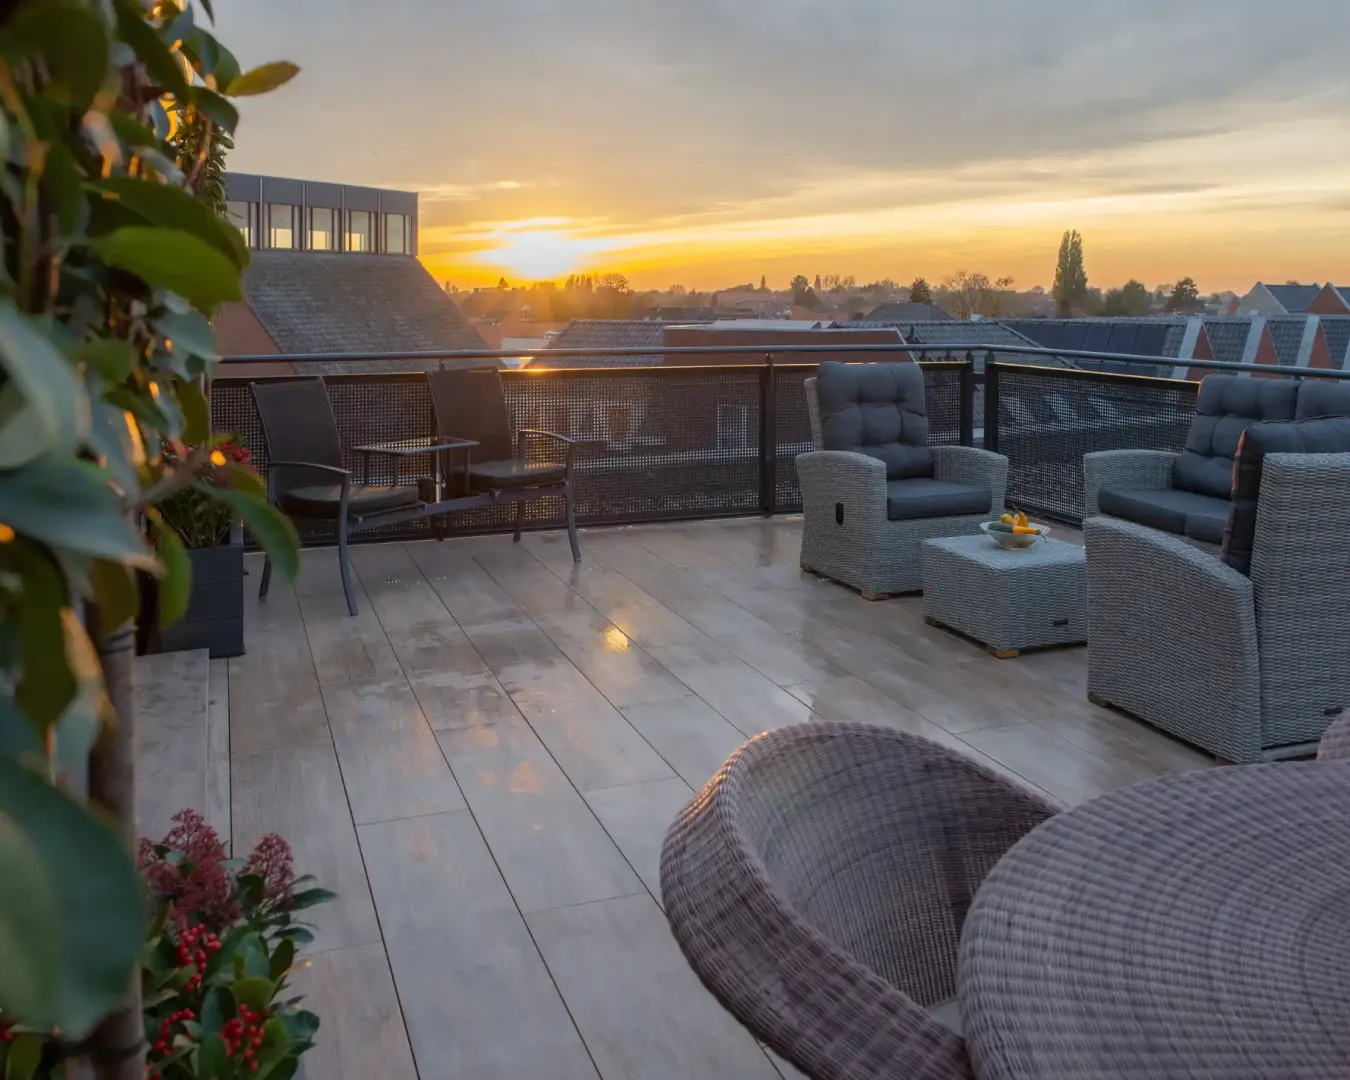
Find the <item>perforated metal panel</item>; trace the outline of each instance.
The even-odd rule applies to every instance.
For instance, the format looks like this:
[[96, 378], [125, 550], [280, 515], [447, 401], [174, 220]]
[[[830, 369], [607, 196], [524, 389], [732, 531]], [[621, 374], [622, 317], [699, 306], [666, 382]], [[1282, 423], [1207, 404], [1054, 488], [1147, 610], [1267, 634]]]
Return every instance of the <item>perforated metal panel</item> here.
[[[771, 483], [774, 509], [783, 513], [801, 508], [794, 458], [812, 446], [803, 385], [814, 364], [768, 370], [758, 366], [569, 369], [502, 373], [513, 426], [551, 431], [573, 440], [576, 514], [581, 525], [754, 514], [769, 506]], [[408, 482], [435, 471], [430, 455], [400, 459], [356, 454], [355, 445], [433, 434], [433, 415], [425, 378], [421, 373], [382, 372], [324, 377], [343, 446], [344, 465], [361, 481], [368, 465], [370, 483]], [[212, 412], [216, 430], [237, 432], [265, 475], [268, 454], [246, 379], [221, 378], [213, 385]], [[931, 441], [940, 444], [961, 442], [962, 364], [925, 364]], [[445, 516], [444, 527], [450, 534], [501, 531], [514, 527], [514, 504]], [[427, 519], [358, 535], [364, 540], [433, 536], [437, 523]], [[526, 505], [526, 525], [555, 526], [562, 523], [561, 499], [548, 499]], [[766, 414], [775, 425], [776, 468], [763, 460], [761, 431]], [[553, 440], [528, 440], [527, 456], [557, 460], [563, 451]], [[333, 531], [319, 527], [311, 538], [318, 543], [330, 539]], [[773, 408], [761, 399], [771, 385]]]
[[1198, 383], [1009, 364], [993, 364], [986, 376], [986, 395], [997, 402], [997, 426], [992, 432], [986, 419], [986, 443], [1010, 459], [1008, 502], [1029, 513], [1080, 525], [1083, 515], [1083, 456], [1091, 452], [1116, 449], [1182, 450], [1194, 411]]

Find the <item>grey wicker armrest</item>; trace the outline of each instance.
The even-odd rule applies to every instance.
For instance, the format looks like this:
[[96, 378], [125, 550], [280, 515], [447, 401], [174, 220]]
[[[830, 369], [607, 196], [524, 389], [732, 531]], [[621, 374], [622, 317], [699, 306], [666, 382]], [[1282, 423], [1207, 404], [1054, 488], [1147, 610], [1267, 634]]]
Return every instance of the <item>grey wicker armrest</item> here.
[[1104, 488], [1163, 490], [1172, 486], [1174, 466], [1180, 455], [1166, 451], [1128, 449], [1090, 453], [1083, 457], [1084, 477], [1085, 518], [1099, 514], [1098, 492]]
[[851, 516], [860, 519], [880, 518], [885, 521], [887, 502], [885, 464], [879, 459], [860, 454], [840, 451], [814, 451], [798, 455], [795, 461], [802, 492], [804, 510], [808, 513], [815, 511], [833, 513], [834, 504], [842, 502], [849, 508]]
[[1009, 462], [1005, 456], [978, 448], [959, 446], [938, 446], [931, 448], [935, 463], [935, 476], [941, 480], [989, 488], [992, 494], [991, 510], [995, 513], [1001, 512], [1006, 502], [1006, 496]]
[[821, 723], [769, 731], [739, 749], [672, 825], [663, 849], [661, 873], [664, 904], [675, 938], [704, 985], [758, 1038], [816, 1080], [951, 1080], [973, 1076], [961, 1037], [934, 1019], [926, 1008], [953, 997], [959, 934], [975, 891], [999, 857], [1019, 838], [1053, 814], [1056, 808], [947, 749], [894, 729]]
[[1156, 723], [1189, 742], [1236, 762], [1258, 760], [1261, 742], [1260, 669], [1253, 582], [1215, 556], [1169, 534], [1115, 518], [1099, 516], [1084, 521], [1088, 590], [1088, 692]]
[[1325, 761], [1350, 759], [1350, 715], [1346, 715], [1334, 722], [1324, 733], [1318, 746], [1317, 759]]

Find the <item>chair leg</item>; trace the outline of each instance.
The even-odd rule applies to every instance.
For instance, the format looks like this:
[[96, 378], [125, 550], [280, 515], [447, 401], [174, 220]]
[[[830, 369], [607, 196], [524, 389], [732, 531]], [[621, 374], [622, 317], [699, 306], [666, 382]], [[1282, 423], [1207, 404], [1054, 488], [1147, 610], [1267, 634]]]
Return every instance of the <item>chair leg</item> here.
[[356, 616], [358, 612], [351, 586], [348, 551], [348, 522], [344, 515], [338, 522], [338, 554], [340, 574], [348, 609], [351, 616]]
[[579, 563], [581, 558], [575, 520], [572, 485], [569, 481], [564, 492], [565, 516], [569, 540], [575, 562]]
[[518, 544], [521, 540], [526, 506], [526, 501], [522, 499], [516, 502], [516, 513], [515, 528], [513, 542]]
[[272, 569], [272, 564], [269, 556], [265, 555], [264, 566], [262, 572], [259, 593], [259, 599], [263, 599], [267, 596], [270, 584], [270, 580]]

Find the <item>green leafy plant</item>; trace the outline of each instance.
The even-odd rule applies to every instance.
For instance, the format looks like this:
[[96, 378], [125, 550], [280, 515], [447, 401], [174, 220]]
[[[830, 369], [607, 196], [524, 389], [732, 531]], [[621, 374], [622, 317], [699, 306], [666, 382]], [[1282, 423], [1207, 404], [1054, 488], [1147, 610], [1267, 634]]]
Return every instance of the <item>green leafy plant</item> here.
[[287, 521], [268, 506], [256, 476], [232, 465], [228, 488], [202, 478], [220, 441], [210, 433], [208, 391], [217, 351], [210, 320], [218, 304], [238, 299], [247, 253], [240, 234], [217, 213], [220, 153], [239, 120], [232, 97], [267, 92], [296, 74], [293, 64], [268, 64], [247, 73], [207, 28], [210, 0], [6, 0], [0, 6], [0, 300], [0, 1009], [39, 1030], [60, 1028], [68, 1056], [86, 1056], [99, 1077], [144, 1077], [143, 1056], [125, 1052], [141, 1022], [132, 975], [145, 925], [131, 852], [135, 704], [126, 627], [137, 614], [136, 571], [160, 574], [160, 620], [173, 621], [188, 604], [190, 567], [180, 537], [158, 507], [188, 488], [229, 505], [288, 577], [296, 573], [298, 542]]
[[[167, 498], [158, 507], [162, 521], [178, 535], [189, 550], [221, 545], [227, 543], [238, 516], [232, 505], [218, 498], [215, 492], [207, 492], [201, 484], [182, 489]], [[210, 466], [202, 478], [207, 484], [216, 488], [230, 488], [241, 471], [256, 475], [250, 465], [251, 455], [245, 447], [224, 443], [213, 452]], [[174, 454], [173, 448], [166, 448], [166, 458]], [[186, 447], [190, 457], [194, 448]]]
[[[300, 1007], [301, 997], [286, 995], [289, 976], [297, 962], [297, 946], [313, 941], [311, 931], [297, 916], [334, 895], [313, 885], [310, 877], [295, 877], [291, 849], [279, 835], [263, 836], [247, 859], [229, 859], [217, 833], [190, 808], [175, 815], [172, 830], [158, 843], [142, 839], [137, 858], [150, 904], [150, 928], [141, 956], [145, 1041], [149, 1051], [144, 1075], [149, 1080], [286, 1080], [294, 1074], [300, 1056], [312, 1046], [320, 1018]], [[62, 1043], [51, 1032], [10, 1025], [0, 1013], [0, 1076], [31, 1080], [57, 1080]]]

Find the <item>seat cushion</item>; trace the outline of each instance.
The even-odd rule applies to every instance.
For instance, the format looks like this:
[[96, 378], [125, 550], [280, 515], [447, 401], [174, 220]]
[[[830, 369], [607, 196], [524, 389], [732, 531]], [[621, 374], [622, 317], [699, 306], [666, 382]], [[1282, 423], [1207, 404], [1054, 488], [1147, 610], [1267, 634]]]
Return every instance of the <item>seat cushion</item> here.
[[1246, 431], [1240, 443], [1235, 470], [1234, 492], [1222, 554], [1226, 563], [1245, 574], [1249, 573], [1254, 546], [1257, 512], [1264, 456], [1270, 453], [1350, 453], [1350, 417], [1328, 417], [1290, 422], [1253, 424]]
[[1302, 380], [1299, 386], [1295, 420], [1325, 417], [1350, 417], [1350, 381], [1334, 381], [1314, 379]]
[[[363, 515], [415, 506], [420, 502], [417, 485], [382, 486], [378, 485], [352, 485], [349, 495], [348, 507], [351, 514]], [[281, 495], [281, 506], [286, 512], [297, 517], [332, 520], [338, 516], [341, 494], [341, 485], [322, 485], [290, 489]]]
[[1173, 489], [1103, 489], [1098, 496], [1099, 508], [1103, 513], [1177, 535], [1185, 535], [1203, 542], [1217, 544], [1222, 541], [1230, 507], [1229, 500]]
[[507, 460], [471, 462], [468, 474], [471, 487], [477, 490], [503, 490], [559, 483], [566, 479], [566, 465], [548, 462]]
[[889, 520], [901, 520], [985, 514], [990, 512], [992, 504], [992, 493], [989, 488], [939, 480], [932, 478], [910, 478], [886, 483]]
[[859, 453], [884, 461], [888, 480], [934, 476], [935, 466], [928, 444], [924, 375], [915, 362], [875, 364], [847, 364], [831, 361], [819, 365], [816, 388], [821, 417], [824, 449]]
[[1174, 468], [1174, 488], [1227, 500], [1232, 496], [1233, 464], [1241, 434], [1253, 421], [1293, 421], [1297, 407], [1298, 383], [1291, 379], [1259, 379], [1213, 374], [1202, 381], [1196, 403], [1196, 413], [1189, 430], [1186, 447]]

